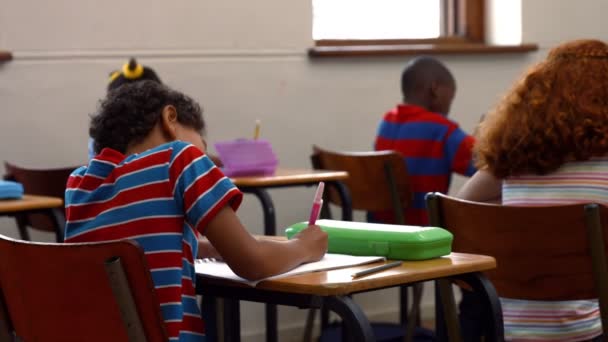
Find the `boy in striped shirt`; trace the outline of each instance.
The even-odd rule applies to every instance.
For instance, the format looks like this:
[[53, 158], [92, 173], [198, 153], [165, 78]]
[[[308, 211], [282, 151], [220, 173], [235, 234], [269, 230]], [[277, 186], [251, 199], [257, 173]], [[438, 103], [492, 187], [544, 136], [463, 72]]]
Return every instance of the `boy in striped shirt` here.
[[[412, 206], [404, 211], [404, 216], [407, 224], [418, 225], [428, 225], [428, 220], [425, 205], [425, 195], [429, 192], [447, 193], [449, 187], [452, 171], [469, 177], [476, 171], [472, 159], [472, 149], [475, 139], [459, 128], [457, 124], [447, 118], [456, 89], [456, 83], [450, 71], [439, 61], [430, 57], [419, 57], [410, 62], [403, 71], [401, 79], [403, 102], [385, 115], [379, 126], [375, 143], [375, 150], [393, 150], [401, 153], [404, 157], [414, 195]], [[375, 212], [371, 214], [371, 220], [389, 223], [394, 223], [392, 212]]]
[[308, 227], [295, 239], [285, 242], [257, 239], [250, 235], [235, 214], [243, 195], [222, 173], [205, 154], [205, 143], [202, 137], [204, 126], [200, 106], [188, 97], [157, 82], [142, 81], [124, 85], [110, 92], [91, 121], [90, 134], [94, 141], [97, 155], [88, 165], [75, 170], [69, 178], [65, 197], [66, 211], [66, 242], [82, 242], [132, 239], [142, 247], [146, 255], [169, 336], [171, 341], [204, 341], [204, 326], [196, 299], [194, 257], [222, 257], [237, 275], [248, 279], [258, 279], [284, 272], [302, 263], [319, 260], [327, 250], [327, 235], [317, 226]]

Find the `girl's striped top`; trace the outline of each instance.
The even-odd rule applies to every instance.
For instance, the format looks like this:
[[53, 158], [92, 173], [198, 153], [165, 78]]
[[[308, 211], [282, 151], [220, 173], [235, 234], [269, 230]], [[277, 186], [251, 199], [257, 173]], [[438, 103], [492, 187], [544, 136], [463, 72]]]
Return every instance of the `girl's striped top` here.
[[[506, 340], [529, 341], [579, 341], [588, 340], [602, 334], [602, 330], [597, 300], [555, 301], [531, 301], [501, 298], [503, 310]], [[558, 205], [593, 202], [608, 205], [608, 156], [585, 161], [569, 162], [563, 165], [555, 172], [545, 175], [528, 175], [510, 178], [503, 181], [503, 205], [533, 206], [548, 205]]]
[[113, 149], [105, 149], [86, 166], [76, 169], [68, 180], [65, 198], [67, 222], [65, 236], [65, 242], [83, 242], [134, 239], [144, 250], [154, 283], [170, 340], [183, 342], [204, 341], [204, 326], [196, 299], [194, 261], [198, 253], [198, 237], [220, 209], [229, 204], [236, 211], [242, 199], [242, 195], [229, 179], [195, 146], [177, 140], [145, 152], [127, 157]]

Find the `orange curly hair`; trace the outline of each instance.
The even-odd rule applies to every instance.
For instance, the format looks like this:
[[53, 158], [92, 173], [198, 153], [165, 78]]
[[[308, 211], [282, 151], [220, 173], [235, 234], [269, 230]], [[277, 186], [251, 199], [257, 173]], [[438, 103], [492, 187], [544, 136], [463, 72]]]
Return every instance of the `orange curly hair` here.
[[595, 40], [580, 40], [565, 43], [553, 49], [545, 60], [531, 69], [486, 118], [480, 125], [475, 150], [478, 168], [487, 170], [499, 179], [525, 174], [546, 174], [556, 170], [565, 162], [586, 160], [594, 156], [602, 156], [608, 154], [608, 46], [603, 42]]

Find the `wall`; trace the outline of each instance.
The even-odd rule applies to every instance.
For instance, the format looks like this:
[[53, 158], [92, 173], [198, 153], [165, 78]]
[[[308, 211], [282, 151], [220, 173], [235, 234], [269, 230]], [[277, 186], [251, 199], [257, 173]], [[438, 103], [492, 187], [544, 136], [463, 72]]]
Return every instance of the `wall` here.
[[[68, 1], [0, 0], [0, 48], [10, 49], [16, 58], [10, 63], [0, 64], [0, 102], [2, 109], [0, 124], [0, 159], [32, 167], [49, 167], [81, 164], [85, 161], [88, 114], [94, 111], [97, 100], [103, 95], [108, 73], [119, 66], [130, 56], [138, 56], [143, 63], [153, 66], [165, 82], [191, 95], [204, 105], [210, 142], [252, 135], [255, 118], [262, 120], [262, 136], [272, 142], [284, 167], [307, 167], [312, 143], [333, 149], [362, 150], [370, 148], [376, 125], [382, 113], [399, 101], [398, 83], [400, 70], [408, 59], [404, 57], [323, 59], [309, 60], [305, 49], [311, 45], [311, 8], [308, 0], [285, 1], [277, 0], [255, 1], [214, 0], [148, 1]], [[608, 5], [604, 0], [528, 0], [523, 2], [523, 41], [540, 43], [541, 51], [529, 54], [440, 57], [453, 71], [458, 81], [458, 91], [451, 116], [470, 132], [481, 114], [488, 110], [526, 66], [545, 55], [547, 48], [563, 40], [584, 37], [608, 39], [608, 26], [602, 24]], [[278, 215], [278, 225], [282, 227], [306, 217], [314, 189], [272, 190]], [[371, 316], [394, 319], [396, 307], [392, 290], [357, 297]], [[243, 331], [249, 340], [259, 340], [263, 328], [261, 306], [251, 304], [243, 307]], [[246, 197], [239, 214], [252, 233], [261, 233], [262, 219], [258, 204], [253, 197]], [[305, 313], [281, 308], [282, 329], [302, 324]], [[13, 221], [3, 220], [0, 224], [0, 232], [11, 235], [16, 231]], [[462, 184], [462, 178], [455, 178], [453, 189]], [[38, 239], [51, 239], [51, 235], [37, 234]]]

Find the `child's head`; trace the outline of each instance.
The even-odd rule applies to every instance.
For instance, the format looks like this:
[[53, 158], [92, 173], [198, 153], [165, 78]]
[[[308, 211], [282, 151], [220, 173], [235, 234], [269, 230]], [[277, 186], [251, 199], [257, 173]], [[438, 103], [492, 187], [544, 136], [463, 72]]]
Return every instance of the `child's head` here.
[[110, 81], [108, 85], [108, 91], [115, 89], [124, 84], [145, 80], [149, 80], [157, 82], [162, 83], [160, 79], [152, 68], [140, 64], [134, 59], [136, 58], [131, 58], [128, 62], [124, 64], [120, 70], [114, 71], [110, 74]]
[[478, 166], [486, 168], [497, 177], [502, 178], [528, 173], [545, 174], [554, 171], [567, 161], [586, 160], [593, 156], [602, 156], [608, 154], [608, 46], [603, 42], [595, 40], [580, 40], [565, 43], [553, 49], [548, 55], [546, 59], [527, 72], [524, 76], [481, 124], [476, 149], [478, 157]]
[[418, 57], [408, 63], [402, 73], [401, 80], [401, 88], [404, 102], [410, 104], [418, 105], [423, 107], [430, 111], [446, 115], [448, 114], [456, 91], [456, 83], [454, 78], [448, 68], [442, 62], [430, 57]]
[[182, 140], [192, 143], [204, 150], [202, 135], [205, 126], [200, 106], [189, 97], [162, 84], [152, 81], [142, 81], [126, 84], [116, 89], [109, 91], [105, 99], [101, 101], [98, 112], [92, 116], [89, 133], [95, 142], [94, 150], [97, 154], [104, 148], [111, 148], [125, 154], [128, 148], [141, 143], [154, 132], [160, 134], [163, 141]]

